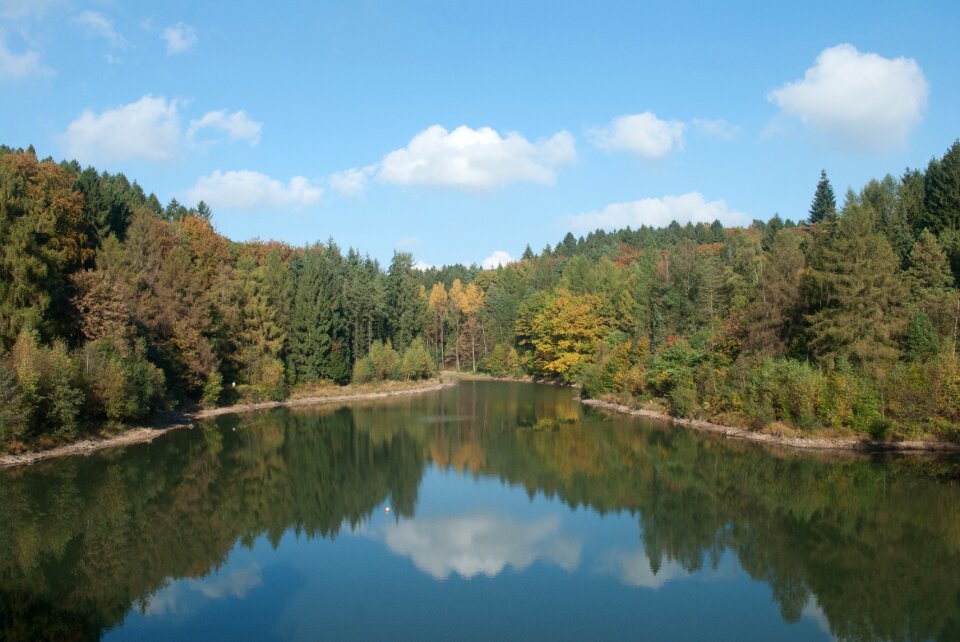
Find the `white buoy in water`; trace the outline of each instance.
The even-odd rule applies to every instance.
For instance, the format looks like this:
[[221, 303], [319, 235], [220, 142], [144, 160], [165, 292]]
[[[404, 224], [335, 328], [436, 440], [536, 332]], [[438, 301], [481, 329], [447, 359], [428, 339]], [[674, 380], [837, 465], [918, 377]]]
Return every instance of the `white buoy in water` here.
[[384, 510], [386, 514], [391, 512], [391, 508], [388, 506], [386, 506]]

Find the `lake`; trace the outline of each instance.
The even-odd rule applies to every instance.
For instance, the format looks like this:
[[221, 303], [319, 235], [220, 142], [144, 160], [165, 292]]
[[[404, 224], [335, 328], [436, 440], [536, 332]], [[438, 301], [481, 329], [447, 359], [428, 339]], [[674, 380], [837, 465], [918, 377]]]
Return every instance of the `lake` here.
[[816, 640], [821, 639], [960, 640], [960, 463], [949, 458], [797, 454], [700, 434], [660, 422], [584, 408], [570, 388], [496, 382], [465, 382], [438, 392], [350, 405], [273, 410], [218, 418], [144, 444], [0, 472], [0, 638], [13, 640], [328, 639], [489, 639]]

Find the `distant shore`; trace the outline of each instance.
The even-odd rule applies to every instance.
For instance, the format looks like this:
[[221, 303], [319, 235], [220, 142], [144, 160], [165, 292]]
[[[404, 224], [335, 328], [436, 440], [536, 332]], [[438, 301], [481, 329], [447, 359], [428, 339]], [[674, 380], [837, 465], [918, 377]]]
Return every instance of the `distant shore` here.
[[[198, 421], [222, 415], [240, 413], [273, 408], [341, 403], [411, 395], [437, 391], [453, 386], [456, 382], [446, 381], [441, 377], [405, 387], [376, 391], [357, 391], [337, 394], [310, 395], [286, 400], [218, 407], [171, 414], [146, 427], [131, 427], [115, 435], [90, 438], [44, 450], [0, 456], [0, 469], [30, 464], [44, 460], [75, 455], [84, 455], [103, 449], [148, 442], [175, 429], [191, 427]], [[334, 387], [330, 392], [338, 391]]]
[[581, 404], [615, 412], [667, 421], [697, 430], [721, 435], [725, 437], [802, 450], [827, 451], [883, 452], [918, 453], [960, 453], [960, 444], [943, 441], [912, 440], [896, 441], [861, 439], [850, 437], [799, 437], [766, 433], [742, 428], [727, 426], [707, 421], [674, 417], [659, 411], [647, 409], [636, 409], [628, 406], [595, 399], [582, 399]]

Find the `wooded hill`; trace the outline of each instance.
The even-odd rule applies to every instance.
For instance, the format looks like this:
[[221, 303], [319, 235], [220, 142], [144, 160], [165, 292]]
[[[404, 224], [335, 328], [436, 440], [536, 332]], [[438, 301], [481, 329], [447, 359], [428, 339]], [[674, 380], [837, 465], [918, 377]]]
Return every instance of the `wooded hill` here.
[[425, 377], [442, 367], [509, 375], [525, 374], [583, 384], [584, 393], [638, 403], [658, 401], [676, 415], [706, 417], [737, 425], [860, 432], [878, 437], [918, 435], [960, 440], [960, 364], [956, 354], [960, 301], [960, 141], [924, 169], [872, 181], [837, 205], [826, 172], [815, 187], [808, 220], [797, 224], [778, 217], [727, 230], [719, 223], [572, 235], [497, 271], [462, 265], [416, 271], [411, 254], [397, 253], [386, 268], [355, 250], [343, 251], [331, 241], [301, 248], [277, 242], [233, 242], [215, 232], [205, 203], [190, 209], [173, 200], [166, 207], [125, 176], [37, 158], [33, 150], [0, 150], [0, 449], [14, 450], [68, 440], [95, 426], [138, 422], [155, 412], [197, 399], [208, 405], [284, 398], [293, 387], [318, 382]]

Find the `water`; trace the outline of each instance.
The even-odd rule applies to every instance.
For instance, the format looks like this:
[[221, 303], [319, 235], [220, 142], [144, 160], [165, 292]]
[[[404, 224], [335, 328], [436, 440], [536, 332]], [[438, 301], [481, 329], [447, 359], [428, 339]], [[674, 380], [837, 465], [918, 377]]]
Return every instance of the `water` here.
[[960, 491], [957, 459], [798, 456], [584, 408], [564, 388], [490, 382], [468, 382], [440, 392], [336, 408], [286, 409], [226, 417], [137, 446], [0, 472], [0, 639], [209, 639], [640, 639], [674, 640], [960, 639]]

